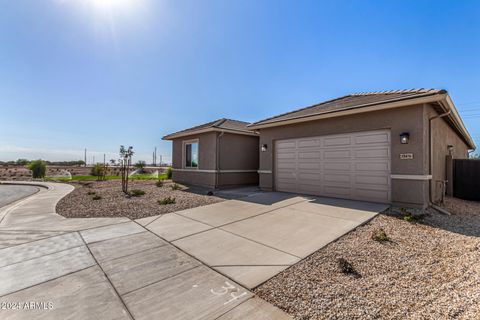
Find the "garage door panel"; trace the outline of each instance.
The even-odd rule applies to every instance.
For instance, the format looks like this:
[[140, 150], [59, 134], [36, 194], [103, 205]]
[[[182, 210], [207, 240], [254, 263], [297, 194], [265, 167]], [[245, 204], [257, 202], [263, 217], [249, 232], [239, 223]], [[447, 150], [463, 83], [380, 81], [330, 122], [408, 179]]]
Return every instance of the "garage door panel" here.
[[328, 137], [324, 137], [324, 146], [327, 147], [340, 146], [344, 146], [351, 145], [351, 137], [349, 136], [326, 136]]
[[325, 173], [324, 176], [323, 181], [328, 182], [335, 182], [348, 183], [348, 185], [351, 181], [351, 175], [349, 174], [339, 174]]
[[279, 180], [284, 179], [296, 179], [296, 175], [295, 172], [289, 171], [278, 171], [277, 174], [277, 176]]
[[315, 183], [320, 183], [322, 180], [322, 175], [320, 174], [310, 173], [312, 174], [306, 173], [305, 174], [299, 173], [297, 176], [298, 180], [301, 180], [302, 182], [309, 183], [312, 181]]
[[294, 162], [281, 162], [277, 164], [277, 169], [280, 170], [294, 170], [296, 167], [296, 163]]
[[308, 194], [370, 201], [381, 202], [390, 202], [390, 132], [383, 130], [376, 131], [303, 138], [295, 140], [291, 139], [276, 142], [275, 153], [275, 186], [278, 191], [297, 192]]
[[298, 169], [301, 170], [306, 170], [310, 169], [314, 170], [317, 169], [321, 169], [321, 163], [318, 161], [315, 161], [311, 162], [306, 162], [308, 163], [303, 162], [298, 164]]
[[278, 153], [277, 155], [278, 159], [295, 159], [296, 157], [296, 153], [290, 152], [287, 152], [283, 153]]
[[347, 162], [323, 162], [323, 167], [324, 171], [350, 171], [351, 167], [351, 163]]
[[289, 140], [291, 141], [278, 141], [276, 144], [276, 148], [277, 150], [284, 149], [288, 149], [295, 148], [297, 142]]
[[359, 134], [354, 137], [355, 144], [377, 144], [379, 143], [390, 144], [389, 133], [387, 132], [377, 132], [379, 133]]
[[298, 141], [298, 147], [300, 148], [304, 148], [319, 147], [320, 145], [320, 139], [302, 139]]
[[351, 191], [350, 189], [339, 186], [326, 185], [325, 187], [324, 185], [324, 194], [327, 195], [335, 197], [342, 196], [347, 197], [351, 196]]
[[367, 158], [376, 159], [388, 159], [390, 156], [389, 152], [389, 148], [386, 146], [387, 147], [377, 148], [372, 148], [358, 149], [354, 151], [355, 158], [360, 159], [369, 159]]
[[320, 159], [321, 155], [320, 156], [320, 151], [312, 152], [300, 152], [302, 151], [298, 152], [299, 159], [313, 159], [317, 160]]
[[385, 162], [356, 162], [354, 165], [354, 170], [359, 171], [372, 171], [377, 172], [382, 171], [380, 172], [385, 172], [389, 171], [389, 163]]
[[351, 155], [351, 150], [328, 150], [324, 151], [324, 159], [350, 159]]

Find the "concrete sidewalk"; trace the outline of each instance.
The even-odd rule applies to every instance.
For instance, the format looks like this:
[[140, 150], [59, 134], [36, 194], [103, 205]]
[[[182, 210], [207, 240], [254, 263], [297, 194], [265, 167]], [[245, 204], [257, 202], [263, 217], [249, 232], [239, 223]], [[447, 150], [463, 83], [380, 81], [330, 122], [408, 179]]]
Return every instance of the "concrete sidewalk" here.
[[222, 319], [290, 319], [285, 313], [256, 297], [248, 290], [146, 229], [141, 225], [126, 218], [87, 218], [67, 219], [55, 214], [55, 204], [72, 190], [71, 186], [63, 184], [41, 183], [46, 187], [22, 201], [0, 208], [0, 269], [0, 299], [8, 308], [0, 310], [0, 319]]

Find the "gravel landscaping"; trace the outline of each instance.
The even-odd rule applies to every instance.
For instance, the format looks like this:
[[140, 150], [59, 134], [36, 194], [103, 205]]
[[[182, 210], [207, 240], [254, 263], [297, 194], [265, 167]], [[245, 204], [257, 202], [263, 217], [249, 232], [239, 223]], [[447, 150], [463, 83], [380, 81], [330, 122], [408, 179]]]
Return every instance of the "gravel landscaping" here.
[[[135, 197], [126, 197], [121, 190], [121, 183], [118, 179], [108, 181], [94, 181], [86, 183], [71, 183], [76, 189], [59, 201], [56, 208], [58, 214], [69, 218], [82, 217], [126, 217], [135, 219], [177, 211], [210, 204], [223, 201], [223, 199], [213, 196], [209, 196], [193, 190], [172, 190], [170, 182], [165, 183], [163, 187], [156, 187], [156, 180], [138, 181], [129, 181], [129, 191], [132, 192], [136, 189], [144, 191], [146, 194]], [[169, 204], [160, 204], [159, 201], [165, 203]]]
[[[296, 319], [480, 319], [480, 238], [478, 238], [480, 215], [479, 204], [451, 198], [446, 200], [445, 207], [449, 208], [456, 215], [449, 216], [430, 211], [422, 219], [411, 222], [405, 221], [402, 216], [387, 212], [378, 216], [368, 223], [323, 248], [304, 260], [279, 274], [254, 290], [257, 295], [289, 313]], [[350, 274], [341, 272], [339, 260], [343, 258], [341, 267]], [[345, 260], [351, 264], [352, 270], [345, 266]], [[385, 234], [378, 231], [384, 229]]]

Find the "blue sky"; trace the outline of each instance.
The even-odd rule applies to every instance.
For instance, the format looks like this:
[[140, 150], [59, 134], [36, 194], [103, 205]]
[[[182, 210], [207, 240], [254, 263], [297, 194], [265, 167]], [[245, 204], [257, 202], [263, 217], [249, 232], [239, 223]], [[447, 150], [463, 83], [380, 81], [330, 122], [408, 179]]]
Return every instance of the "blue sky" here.
[[89, 149], [89, 161], [106, 153], [108, 158], [116, 158], [119, 144], [133, 145], [139, 159], [150, 160], [154, 145], [167, 160], [171, 154], [171, 144], [160, 140], [165, 134], [221, 117], [252, 121], [353, 92], [427, 87], [448, 89], [477, 145], [480, 139], [480, 1], [348, 1], [220, 0], [216, 1], [108, 0], [0, 0], [0, 160], [11, 160], [23, 157], [56, 160], [83, 159], [83, 148]]

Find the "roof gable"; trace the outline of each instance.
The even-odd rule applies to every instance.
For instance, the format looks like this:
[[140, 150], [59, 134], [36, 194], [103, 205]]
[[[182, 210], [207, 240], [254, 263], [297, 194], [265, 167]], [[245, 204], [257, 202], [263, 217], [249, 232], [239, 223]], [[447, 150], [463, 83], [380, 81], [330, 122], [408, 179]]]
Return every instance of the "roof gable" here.
[[164, 140], [168, 140], [183, 136], [197, 134], [205, 132], [218, 131], [227, 131], [232, 133], [245, 134], [249, 134], [254, 135], [253, 130], [249, 129], [248, 126], [250, 123], [242, 121], [230, 119], [222, 118], [186, 129], [176, 132], [170, 134], [163, 137]]

